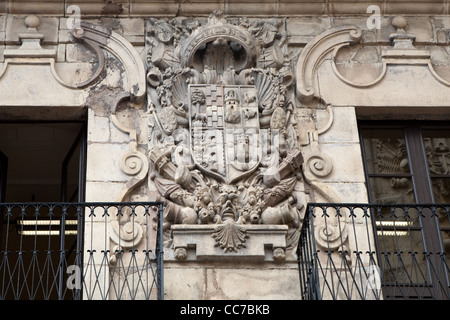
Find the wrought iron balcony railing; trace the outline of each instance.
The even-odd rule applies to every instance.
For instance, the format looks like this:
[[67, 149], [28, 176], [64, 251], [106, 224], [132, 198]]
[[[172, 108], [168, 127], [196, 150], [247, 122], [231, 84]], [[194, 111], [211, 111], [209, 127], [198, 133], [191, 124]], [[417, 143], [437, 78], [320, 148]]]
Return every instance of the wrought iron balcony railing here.
[[147, 202], [136, 203], [0, 203], [0, 300], [98, 299], [102, 300], [143, 299], [163, 299], [163, 254], [161, 222], [162, 216], [162, 207], [160, 203]]
[[298, 249], [298, 258], [302, 299], [312, 300], [329, 299], [335, 300], [348, 299], [450, 299], [450, 205], [380, 205], [358, 204], [327, 204], [313, 203], [308, 205], [303, 224]]

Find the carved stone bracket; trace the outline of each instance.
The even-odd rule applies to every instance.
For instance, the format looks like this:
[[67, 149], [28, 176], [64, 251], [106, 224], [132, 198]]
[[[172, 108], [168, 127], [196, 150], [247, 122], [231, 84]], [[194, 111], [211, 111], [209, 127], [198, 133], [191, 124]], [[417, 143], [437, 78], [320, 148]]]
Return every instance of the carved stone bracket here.
[[[286, 257], [286, 235], [288, 228], [286, 225], [238, 225], [231, 222], [219, 226], [211, 225], [175, 225], [171, 227], [174, 234], [174, 256], [178, 261], [189, 260], [209, 260], [207, 259], [234, 261], [240, 261], [244, 258], [248, 261], [283, 261]], [[239, 247], [238, 251], [234, 244], [229, 247], [230, 241], [236, 241], [236, 234], [230, 235], [238, 230], [239, 235], [238, 238]], [[224, 255], [224, 250], [231, 250], [233, 254]], [[238, 229], [233, 230], [237, 225]], [[225, 229], [229, 230], [224, 233]]]

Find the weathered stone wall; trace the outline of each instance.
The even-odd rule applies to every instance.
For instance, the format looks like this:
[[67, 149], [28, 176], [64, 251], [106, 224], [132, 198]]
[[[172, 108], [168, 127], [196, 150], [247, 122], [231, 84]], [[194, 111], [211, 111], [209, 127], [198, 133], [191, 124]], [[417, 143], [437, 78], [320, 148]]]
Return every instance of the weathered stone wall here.
[[76, 5], [80, 7], [84, 16], [114, 15], [118, 17], [141, 16], [159, 16], [166, 17], [207, 15], [216, 10], [221, 10], [228, 15], [286, 16], [303, 15], [312, 15], [316, 16], [327, 15], [343, 16], [350, 15], [360, 15], [365, 13], [368, 6], [375, 5], [380, 6], [380, 13], [387, 16], [400, 14], [419, 15], [441, 15], [448, 14], [450, 10], [448, 0], [422, 0], [406, 1], [389, 0], [363, 1], [341, 0], [337, 1], [329, 0], [311, 0], [289, 1], [280, 0], [246, 1], [224, 0], [198, 0], [194, 1], [174, 0], [165, 1], [161, 0], [144, 1], [136, 0], [118, 0], [105, 2], [100, 0], [76, 0], [69, 2], [65, 2], [57, 0], [44, 0], [39, 2], [31, 1], [3, 1], [0, 5], [0, 13], [20, 14], [44, 14], [58, 16], [63, 16], [70, 5]]
[[[427, 119], [449, 117], [448, 104], [442, 96], [448, 96], [448, 84], [450, 80], [450, 58], [448, 46], [450, 26], [450, 19], [444, 15], [448, 9], [447, 2], [432, 4], [432, 16], [415, 15], [407, 18], [407, 28], [392, 24], [393, 16], [381, 16], [379, 29], [367, 28], [368, 14], [357, 14], [362, 7], [358, 4], [355, 15], [339, 15], [338, 8], [329, 15], [330, 6], [317, 2], [303, 5], [305, 11], [308, 6], [324, 8], [328, 16], [280, 16], [276, 39], [285, 52], [285, 63], [294, 73], [293, 87], [288, 90], [294, 97], [292, 111], [295, 116], [297, 142], [304, 159], [295, 190], [303, 202], [368, 202], [357, 125], [358, 118], [381, 118], [402, 119], [419, 117]], [[87, 97], [79, 107], [87, 107], [88, 147], [86, 201], [121, 201], [154, 200], [156, 190], [152, 182], [157, 172], [149, 159], [149, 153], [155, 145], [150, 130], [152, 119], [151, 104], [152, 96], [130, 101], [121, 99], [121, 94], [129, 89], [127, 85], [131, 78], [128, 70], [140, 70], [129, 66], [129, 61], [122, 61], [114, 46], [105, 41], [105, 70], [92, 85], [76, 89]], [[169, 241], [165, 253], [165, 299], [299, 299], [300, 291], [295, 252], [286, 253], [282, 259], [275, 259], [270, 247], [259, 260], [252, 260], [252, 254], [208, 253], [199, 260], [193, 247], [197, 240], [194, 235], [186, 247], [185, 260], [180, 259]], [[112, 16], [105, 10], [102, 17], [89, 17], [89, 11], [96, 12], [88, 3], [79, 6], [87, 14], [81, 20], [108, 29], [123, 37], [143, 65], [148, 67], [150, 30], [160, 16], [196, 12], [200, 8], [206, 13], [200, 19], [204, 24], [210, 12], [225, 6], [225, 19], [235, 25], [242, 25], [246, 11], [253, 16], [256, 5], [248, 3], [233, 7], [229, 4], [175, 3], [162, 6], [155, 3], [155, 10], [141, 13], [146, 17], [139, 17], [139, 3], [120, 4], [121, 10], [114, 16], [119, 5], [110, 6]], [[414, 60], [406, 61], [404, 53], [391, 52], [389, 58], [400, 66], [412, 66], [405, 79], [416, 88], [423, 79], [418, 77], [432, 67], [442, 86], [430, 94], [437, 100], [419, 99], [413, 109], [404, 104], [402, 111], [392, 110], [388, 106], [372, 105], [366, 101], [376, 101], [368, 93], [367, 100], [358, 85], [376, 81], [384, 69], [384, 51], [393, 48], [392, 35], [400, 29], [415, 35], [410, 48]], [[36, 31], [42, 34], [41, 47], [55, 49], [54, 69], [62, 82], [75, 85], [93, 77], [101, 64], [95, 50], [84, 42], [76, 41], [68, 24], [68, 18], [59, 16], [60, 9], [55, 7], [55, 14], [42, 17]], [[0, 14], [0, 88], [8, 87], [2, 81], [8, 74], [4, 72], [8, 58], [27, 58], [7, 54], [9, 50], [19, 49], [21, 43], [21, 34], [31, 30], [24, 24], [24, 9], [9, 6], [11, 14]], [[327, 32], [332, 36], [345, 25], [357, 26], [361, 33], [344, 41], [325, 44], [328, 40], [320, 37]], [[303, 100], [295, 86], [309, 78], [315, 91], [311, 99]], [[333, 91], [333, 62], [340, 77], [351, 82], [347, 92], [342, 91], [347, 82], [343, 81], [339, 90]], [[289, 14], [290, 3], [267, 2], [263, 7], [276, 6], [278, 15]], [[398, 4], [389, 1], [382, 4], [383, 13], [398, 13]], [[385, 93], [399, 97], [388, 101], [400, 104], [407, 91]], [[351, 104], [353, 92], [361, 92], [361, 104]], [[98, 244], [103, 242], [102, 220], [98, 220]], [[14, 103], [0, 96], [0, 105], [5, 108]], [[301, 220], [306, 206], [298, 206], [296, 213]], [[303, 59], [310, 69], [298, 67], [298, 61]], [[134, 156], [135, 162], [127, 165], [127, 156]], [[269, 17], [262, 16], [251, 20], [269, 21]], [[50, 88], [44, 95], [59, 95]], [[408, 5], [404, 12], [408, 14], [415, 6]], [[40, 77], [33, 70], [28, 77]], [[439, 107], [430, 112], [428, 106]], [[430, 9], [430, 4], [419, 4]], [[124, 12], [134, 17], [123, 17]], [[230, 16], [239, 11], [240, 16]], [[430, 65], [423, 63], [429, 58]], [[413, 98], [420, 99], [420, 93]]]

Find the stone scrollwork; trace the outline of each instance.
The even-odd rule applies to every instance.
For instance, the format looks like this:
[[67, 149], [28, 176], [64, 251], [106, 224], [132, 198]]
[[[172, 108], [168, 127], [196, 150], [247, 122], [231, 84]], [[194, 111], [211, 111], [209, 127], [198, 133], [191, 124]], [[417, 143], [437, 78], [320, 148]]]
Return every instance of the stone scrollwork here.
[[[285, 257], [284, 250], [296, 247], [301, 211], [304, 205], [299, 185], [303, 184], [300, 171], [304, 158], [296, 141], [297, 125], [294, 114], [295, 104], [292, 72], [289, 66], [286, 39], [283, 35], [283, 19], [242, 19], [238, 24], [229, 22], [220, 12], [214, 12], [207, 20], [197, 19], [151, 20], [147, 28], [147, 76], [149, 157], [155, 173], [150, 176], [151, 184], [164, 204], [164, 230], [169, 231], [170, 226], [180, 224], [207, 225], [214, 226], [212, 235], [218, 245], [228, 252], [235, 252], [244, 247], [247, 239], [246, 226], [262, 224], [287, 225], [289, 229], [285, 248], [274, 249], [274, 259], [281, 260]], [[177, 248], [175, 255], [178, 259], [186, 258], [185, 248]]]
[[[121, 202], [129, 200], [132, 193], [146, 179], [149, 168], [149, 161], [145, 153], [138, 148], [136, 123], [138, 117], [136, 109], [128, 106], [123, 110], [119, 110], [120, 105], [129, 102], [136, 104], [142, 103], [145, 97], [146, 88], [145, 67], [139, 55], [129, 42], [120, 35], [106, 28], [83, 22], [79, 27], [72, 30], [73, 38], [87, 45], [95, 51], [99, 61], [97, 69], [89, 79], [82, 83], [76, 84], [77, 88], [81, 88], [93, 83], [105, 71], [105, 51], [113, 56], [120, 62], [125, 81], [123, 81], [123, 93], [118, 96], [112, 107], [110, 118], [115, 127], [129, 136], [129, 150], [124, 153], [119, 161], [120, 170], [130, 178], [117, 196], [116, 201]], [[110, 240], [116, 244], [110, 257], [110, 263], [116, 263], [116, 253], [123, 249], [137, 247], [145, 236], [140, 221], [135, 216], [131, 208], [126, 208], [124, 213], [111, 211], [110, 232]], [[122, 117], [118, 117], [122, 113]]]
[[90, 84], [101, 75], [105, 68], [105, 55], [102, 49], [114, 56], [119, 60], [124, 70], [127, 79], [124, 84], [124, 91], [129, 94], [132, 101], [142, 102], [145, 97], [146, 88], [145, 81], [145, 67], [137, 52], [127, 40], [117, 33], [106, 28], [88, 23], [83, 21], [78, 28], [74, 28], [71, 32], [74, 38], [78, 41], [86, 44], [95, 51], [99, 61], [99, 66], [90, 79], [76, 85], [78, 87], [84, 87]]
[[310, 154], [306, 162], [305, 166], [309, 172], [311, 172], [314, 176], [319, 177], [325, 177], [329, 175], [332, 169], [332, 163], [330, 158], [322, 153], [317, 151], [311, 154]]
[[[303, 173], [307, 183], [328, 202], [333, 203], [340, 203], [340, 199], [321, 179], [326, 178], [332, 172], [333, 166], [332, 158], [327, 155], [320, 149], [319, 140], [319, 136], [329, 130], [334, 120], [333, 110], [331, 106], [327, 106], [328, 120], [324, 126], [318, 129], [308, 132], [308, 139], [307, 144], [303, 148], [305, 160], [303, 164]], [[324, 224], [321, 218], [324, 213], [319, 212], [317, 215], [315, 230], [315, 239], [318, 246], [326, 250], [335, 250], [340, 248], [348, 239], [348, 228], [346, 222], [346, 214], [330, 213], [327, 219], [330, 223]]]
[[147, 166], [147, 159], [145, 155], [141, 152], [134, 151], [130, 151], [123, 155], [120, 161], [120, 167], [121, 171], [130, 176], [138, 176], [148, 171]]
[[[126, 118], [128, 121], [119, 120], [118, 115], [119, 112], [118, 107], [121, 103], [130, 99], [130, 94], [124, 94], [118, 98], [115, 108], [110, 117], [112, 123], [121, 131], [129, 135], [130, 143], [129, 141], [130, 149], [124, 153], [120, 159], [119, 164], [121, 171], [131, 178], [125, 185], [118, 196], [117, 202], [127, 201], [134, 189], [144, 182], [149, 170], [149, 161], [146, 155], [138, 149], [136, 129], [132, 125], [135, 119]], [[124, 212], [117, 212], [111, 211], [110, 234], [111, 240], [116, 244], [112, 251], [113, 253], [110, 258], [110, 263], [114, 264], [117, 258], [116, 255], [120, 250], [124, 249], [137, 247], [145, 236], [140, 221], [135, 217], [136, 212], [131, 212], [132, 208], [126, 208]]]
[[305, 47], [301, 54], [297, 63], [297, 91], [300, 101], [305, 102], [309, 102], [314, 97], [318, 97], [319, 95], [316, 82], [315, 82], [318, 64], [324, 56], [344, 46], [358, 42], [361, 38], [362, 34], [361, 30], [354, 26], [340, 26], [338, 27], [332, 28], [318, 36]]
[[331, 158], [322, 152], [320, 148], [318, 139], [319, 135], [324, 133], [331, 127], [334, 118], [333, 114], [333, 110], [331, 106], [327, 107], [328, 116], [328, 120], [325, 126], [319, 129], [312, 131], [308, 132], [308, 144], [304, 148], [304, 152], [306, 160], [304, 164], [304, 174], [309, 183], [310, 182], [319, 178], [323, 178], [327, 176], [331, 173], [333, 167]]
[[[366, 42], [361, 40], [363, 31], [355, 26], [341, 26], [329, 29], [316, 37], [302, 50], [297, 65], [297, 78], [296, 87], [299, 100], [304, 104], [308, 104], [315, 98], [333, 106], [383, 107], [387, 106], [396, 107], [408, 106], [413, 107], [423, 107], [424, 101], [431, 106], [448, 106], [446, 92], [450, 86], [450, 82], [441, 74], [433, 61], [432, 55], [434, 43], [426, 46], [416, 42], [416, 35], [408, 31], [408, 20], [400, 16], [391, 18], [391, 24], [395, 31], [385, 40], [391, 42], [391, 46], [377, 44], [380, 49], [377, 65], [366, 77], [361, 77], [355, 72], [344, 72], [337, 61], [338, 51], [346, 47], [350, 51], [369, 46]], [[402, 83], [412, 83], [411, 78], [423, 80], [415, 88], [405, 87]], [[394, 95], [384, 95], [387, 91], [397, 93]], [[401, 73], [397, 72], [400, 66], [406, 71]], [[422, 90], [428, 87], [437, 90]]]

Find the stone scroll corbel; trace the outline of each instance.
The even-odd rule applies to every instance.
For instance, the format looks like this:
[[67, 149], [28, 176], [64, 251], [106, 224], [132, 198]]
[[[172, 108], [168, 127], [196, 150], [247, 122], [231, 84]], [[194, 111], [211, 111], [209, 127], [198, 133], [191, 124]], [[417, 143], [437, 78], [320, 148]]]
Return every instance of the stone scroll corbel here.
[[[334, 53], [343, 46], [356, 43], [361, 39], [362, 31], [355, 26], [340, 26], [328, 30], [318, 36], [304, 48], [298, 60], [296, 73], [297, 77], [296, 87], [299, 100], [304, 104], [311, 102], [314, 98], [320, 101], [324, 101], [318, 89], [317, 78], [317, 72], [322, 61]], [[313, 189], [316, 192], [330, 203], [341, 203], [340, 199], [336, 194], [323, 180], [330, 175], [333, 169], [333, 165], [332, 158], [322, 152], [319, 142], [319, 136], [329, 130], [333, 123], [334, 118], [332, 106], [328, 104], [327, 109], [329, 117], [327, 123], [321, 128], [308, 132], [307, 142], [302, 151], [305, 160], [303, 166], [303, 173], [305, 180]], [[330, 214], [325, 225], [321, 212], [319, 213], [315, 230], [316, 241], [319, 247], [326, 250], [335, 250], [342, 246], [348, 239], [347, 227], [345, 221], [345, 214], [341, 217], [335, 214]]]
[[[325, 183], [320, 180], [330, 175], [333, 168], [332, 158], [322, 152], [318, 139], [320, 135], [328, 131], [333, 124], [334, 116], [332, 106], [327, 106], [328, 115], [329, 115], [327, 123], [322, 127], [316, 130], [308, 132], [308, 145], [302, 149], [305, 160], [303, 167], [303, 173], [306, 181], [311, 187], [330, 203], [341, 203], [340, 199], [332, 189]], [[326, 224], [321, 221], [325, 213], [316, 211], [317, 217], [320, 222], [315, 227], [315, 235], [316, 241], [319, 247], [326, 250], [335, 250], [341, 247], [347, 241], [348, 235], [345, 213], [338, 217], [338, 213], [332, 213], [328, 215]]]
[[[130, 149], [123, 154], [120, 160], [119, 164], [121, 171], [131, 177], [122, 189], [117, 197], [117, 202], [124, 202], [137, 187], [144, 181], [148, 174], [149, 168], [149, 161], [145, 154], [138, 149], [137, 134], [136, 129], [130, 127], [119, 120], [115, 111], [109, 116], [112, 123], [121, 131], [129, 135], [129, 143]], [[116, 244], [113, 249], [113, 253], [110, 258], [110, 264], [116, 263], [117, 257], [117, 253], [124, 248], [133, 248], [139, 245], [145, 235], [141, 224], [133, 218], [134, 212], [118, 212], [112, 209], [110, 226], [111, 226], [110, 238]], [[116, 107], [121, 102], [131, 98], [129, 94], [124, 94], [119, 97]]]
[[[124, 74], [122, 87], [123, 93], [118, 96], [111, 111], [110, 120], [118, 129], [129, 135], [129, 150], [124, 153], [119, 161], [120, 170], [130, 178], [116, 197], [115, 201], [122, 202], [129, 198], [131, 194], [146, 178], [149, 170], [149, 163], [145, 153], [138, 149], [137, 132], [133, 125], [128, 125], [118, 118], [118, 108], [120, 104], [128, 100], [136, 104], [142, 103], [146, 95], [146, 77], [145, 66], [138, 53], [130, 43], [120, 35], [110, 29], [88, 23], [83, 21], [78, 28], [74, 28], [71, 32], [75, 40], [85, 44], [94, 50], [99, 60], [99, 66], [91, 77], [83, 83], [75, 84], [78, 89], [92, 84], [101, 77], [105, 69], [105, 58], [108, 54], [120, 62], [121, 70]], [[110, 238], [116, 245], [112, 252], [117, 252], [123, 248], [132, 248], [138, 246], [144, 236], [143, 228], [137, 220], [132, 218], [133, 214], [127, 214], [130, 212], [119, 212], [117, 208], [110, 211], [111, 218], [110, 231]], [[115, 263], [117, 255], [113, 253], [110, 258], [110, 263]]]

